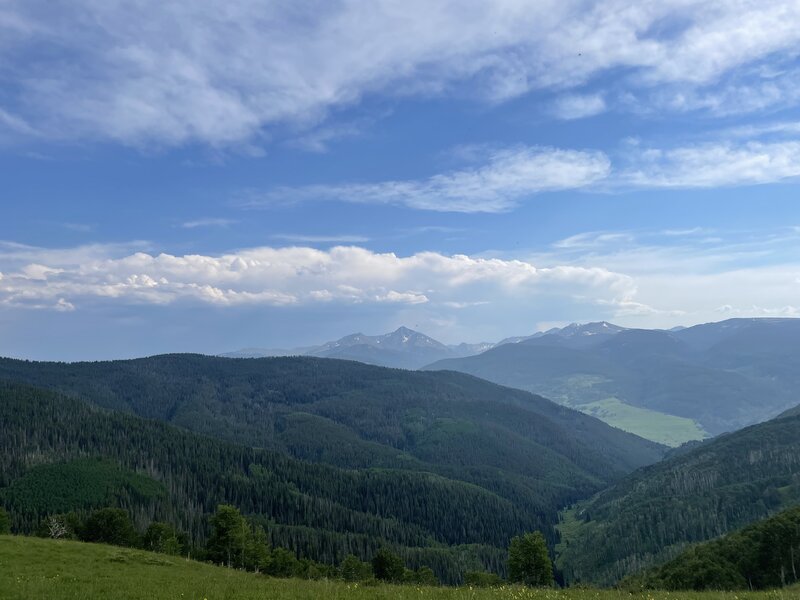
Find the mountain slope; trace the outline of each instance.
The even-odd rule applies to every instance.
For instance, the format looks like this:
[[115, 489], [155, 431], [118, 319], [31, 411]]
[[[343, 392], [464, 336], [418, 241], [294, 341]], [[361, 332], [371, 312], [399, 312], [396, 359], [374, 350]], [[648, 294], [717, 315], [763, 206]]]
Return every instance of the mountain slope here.
[[[531, 527], [547, 527], [539, 513], [526, 511], [480, 487], [428, 473], [391, 470], [348, 470], [296, 460], [281, 454], [230, 444], [157, 422], [101, 409], [52, 392], [15, 384], [0, 384], [0, 503], [10, 511], [15, 531], [31, 533], [48, 514], [74, 510], [86, 510], [111, 504], [126, 508], [141, 525], [156, 519], [172, 522], [188, 533], [193, 542], [203, 541], [208, 533], [208, 517], [220, 502], [234, 504], [246, 514], [263, 519], [273, 543], [303, 551], [304, 555], [328, 562], [337, 562], [350, 552], [368, 558], [383, 544], [390, 543], [409, 557], [438, 552], [441, 559], [438, 572], [450, 582], [459, 579], [459, 555], [483, 558], [483, 565], [500, 569], [500, 556], [509, 536]], [[480, 544], [470, 549], [460, 544]]]
[[124, 410], [147, 418], [154, 418], [231, 441], [266, 447], [280, 447], [280, 435], [287, 430], [286, 416], [298, 413], [314, 414], [346, 428], [362, 440], [380, 444], [397, 451], [412, 453], [429, 441], [429, 435], [442, 429], [443, 419], [472, 423], [481, 437], [494, 427], [506, 428], [508, 435], [524, 435], [528, 443], [538, 444], [580, 462], [595, 477], [613, 476], [660, 459], [661, 447], [607, 426], [597, 420], [534, 395], [498, 386], [460, 373], [407, 372], [350, 362], [300, 357], [236, 360], [198, 355], [165, 355], [142, 359], [91, 363], [40, 363], [0, 358], [0, 379], [17, 380], [70, 393], [107, 408]]
[[625, 583], [626, 587], [668, 590], [736, 590], [781, 588], [799, 582], [800, 506], [796, 506], [767, 519], [752, 524], [721, 539], [692, 547], [664, 565], [634, 577]]
[[789, 417], [770, 421], [706, 442], [654, 465], [640, 469], [567, 513], [562, 544], [559, 548], [559, 561], [568, 579], [609, 584], [644, 567], [664, 562], [691, 543], [712, 539], [800, 501], [800, 417]]
[[[772, 417], [800, 402], [800, 355], [793, 350], [800, 346], [800, 319], [735, 319], [729, 321], [692, 327], [676, 331], [627, 330], [594, 324], [566, 328], [511, 344], [500, 345], [477, 356], [442, 360], [425, 367], [429, 370], [453, 370], [472, 374], [494, 382], [527, 390], [601, 417], [608, 422], [664, 442], [672, 436], [673, 444], [737, 429]], [[614, 411], [624, 412], [627, 406], [653, 411], [647, 422], [625, 424]], [[651, 431], [654, 417], [663, 424], [663, 438]], [[676, 436], [675, 426], [684, 431]]]
[[389, 469], [410, 474], [426, 473], [467, 484], [512, 504], [526, 515], [534, 515], [537, 524], [553, 542], [558, 508], [592, 494], [635, 468], [659, 460], [664, 448], [608, 426], [600, 421], [528, 393], [502, 387], [459, 373], [414, 372], [376, 367], [355, 362], [305, 357], [262, 359], [228, 359], [195, 355], [167, 355], [138, 360], [71, 364], [0, 360], [0, 378], [51, 388], [101, 406], [165, 422], [234, 443], [263, 448], [299, 459], [350, 469]]

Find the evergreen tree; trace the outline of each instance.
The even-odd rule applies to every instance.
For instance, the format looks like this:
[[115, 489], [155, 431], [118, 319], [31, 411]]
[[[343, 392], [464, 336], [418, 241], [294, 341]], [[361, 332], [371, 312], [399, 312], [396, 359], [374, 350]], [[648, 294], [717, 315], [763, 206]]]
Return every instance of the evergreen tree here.
[[92, 512], [82, 527], [80, 536], [83, 541], [131, 547], [138, 546], [139, 536], [132, 523], [128, 514], [125, 510], [117, 508], [104, 508]]
[[7, 511], [2, 507], [0, 507], [0, 535], [10, 534], [10, 517]]
[[544, 536], [538, 531], [513, 538], [509, 546], [508, 567], [510, 581], [521, 583], [533, 587], [539, 587], [552, 586], [554, 582], [553, 570]]
[[404, 579], [405, 567], [402, 558], [386, 548], [381, 548], [375, 555], [372, 560], [372, 564], [374, 575], [379, 580], [390, 582], [400, 582]]
[[208, 558], [214, 562], [232, 567], [244, 567], [245, 554], [249, 528], [239, 509], [230, 505], [219, 505], [215, 514], [210, 520], [212, 528], [212, 533], [208, 540], [207, 549]]

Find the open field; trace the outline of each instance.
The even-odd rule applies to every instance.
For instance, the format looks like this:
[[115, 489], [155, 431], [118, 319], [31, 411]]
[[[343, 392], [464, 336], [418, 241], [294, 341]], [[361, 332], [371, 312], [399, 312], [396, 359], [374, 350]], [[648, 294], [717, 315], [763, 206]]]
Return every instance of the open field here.
[[108, 546], [31, 538], [0, 536], [0, 599], [36, 600], [89, 600], [111, 598], [118, 600], [292, 600], [343, 599], [368, 600], [397, 599], [468, 600], [793, 600], [800, 597], [799, 589], [757, 593], [667, 593], [653, 592], [638, 594], [608, 590], [533, 590], [515, 587], [480, 590], [465, 588], [437, 588], [387, 585], [367, 586], [331, 581], [310, 581], [271, 579], [263, 576], [235, 571], [174, 557]]
[[574, 406], [578, 410], [591, 415], [615, 427], [671, 447], [676, 447], [688, 441], [705, 439], [709, 435], [693, 420], [627, 404], [614, 397]]

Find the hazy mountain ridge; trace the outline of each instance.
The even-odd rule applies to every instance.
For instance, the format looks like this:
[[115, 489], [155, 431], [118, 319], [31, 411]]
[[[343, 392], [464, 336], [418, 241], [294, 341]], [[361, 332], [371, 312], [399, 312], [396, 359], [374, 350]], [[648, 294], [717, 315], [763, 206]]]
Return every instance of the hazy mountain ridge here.
[[219, 356], [230, 358], [259, 358], [279, 356], [312, 356], [353, 360], [379, 366], [412, 369], [416, 369], [439, 359], [474, 355], [494, 347], [494, 343], [463, 343], [452, 345], [446, 345], [424, 334], [403, 326], [387, 334], [371, 336], [360, 333], [350, 334], [339, 339], [316, 346], [281, 349], [251, 348], [225, 353]]
[[444, 344], [422, 333], [403, 326], [390, 333], [371, 336], [360, 333], [351, 334], [334, 341], [327, 342], [317, 346], [307, 346], [288, 349], [252, 347], [218, 355], [229, 358], [258, 358], [301, 355], [352, 360], [388, 367], [416, 369], [441, 359], [473, 356], [504, 344], [517, 343], [550, 335], [572, 340], [593, 335], [610, 335], [626, 329], [603, 321], [581, 325], [574, 323], [561, 328], [554, 328], [530, 335], [506, 338], [496, 343], [491, 342]]
[[[670, 331], [610, 328], [606, 334], [592, 323], [592, 334], [581, 333], [581, 325], [529, 337], [519, 342], [500, 345], [477, 356], [443, 360], [424, 367], [433, 370], [447, 369], [469, 373], [488, 380], [537, 393], [592, 414], [607, 408], [607, 422], [641, 433], [636, 424], [629, 428], [615, 420], [615, 410], [641, 409], [697, 423], [697, 435], [681, 440], [700, 439], [704, 431], [714, 434], [737, 429], [773, 417], [799, 402], [800, 376], [800, 319], [735, 319]], [[665, 418], [665, 428], [682, 424]]]

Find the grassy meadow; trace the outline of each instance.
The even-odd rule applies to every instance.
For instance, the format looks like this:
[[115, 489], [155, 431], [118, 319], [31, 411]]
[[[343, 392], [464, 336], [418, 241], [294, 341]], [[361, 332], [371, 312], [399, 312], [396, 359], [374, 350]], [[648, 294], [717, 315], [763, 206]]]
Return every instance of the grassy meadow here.
[[163, 555], [109, 546], [0, 535], [0, 598], [27, 600], [91, 600], [100, 599], [129, 600], [313, 600], [321, 599], [342, 600], [423, 599], [444, 600], [789, 600], [800, 598], [799, 589], [756, 593], [718, 593], [648, 592], [633, 594], [611, 590], [538, 590], [510, 587], [491, 589], [448, 588], [382, 585], [369, 586], [333, 581], [309, 581], [269, 578]]

